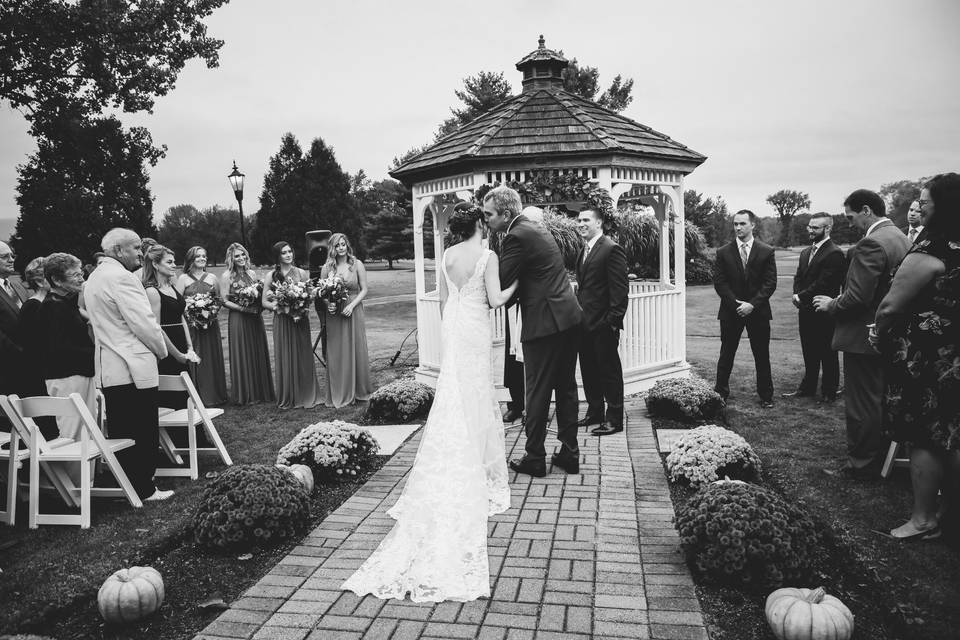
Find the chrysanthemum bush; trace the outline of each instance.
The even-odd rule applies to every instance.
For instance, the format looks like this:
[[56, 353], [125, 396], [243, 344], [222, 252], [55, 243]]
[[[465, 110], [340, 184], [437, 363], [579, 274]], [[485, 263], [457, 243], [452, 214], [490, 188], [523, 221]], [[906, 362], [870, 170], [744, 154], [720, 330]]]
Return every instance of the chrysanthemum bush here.
[[267, 465], [252, 464], [231, 466], [208, 485], [203, 492], [193, 518], [194, 539], [199, 545], [216, 549], [233, 551], [259, 546], [268, 546], [296, 535], [308, 524], [310, 516], [309, 499], [303, 486], [290, 474], [283, 470]]
[[405, 422], [414, 418], [426, 417], [432, 405], [435, 393], [431, 387], [411, 379], [401, 379], [390, 383], [376, 390], [370, 397], [367, 415], [371, 420]]
[[677, 441], [665, 459], [671, 481], [685, 481], [696, 487], [726, 477], [745, 480], [758, 478], [761, 470], [761, 461], [750, 445], [739, 435], [732, 431], [716, 425], [705, 425], [684, 433]]
[[657, 381], [648, 392], [646, 398], [646, 407], [652, 416], [681, 419], [711, 419], [717, 417], [725, 406], [723, 399], [704, 379], [694, 376], [687, 378], [677, 378]]
[[304, 464], [312, 469], [316, 482], [325, 482], [354, 477], [370, 464], [380, 448], [376, 440], [369, 431], [354, 424], [337, 420], [330, 422], [321, 422], [305, 427], [287, 444], [282, 447], [277, 457], [277, 464], [287, 465]]
[[721, 481], [705, 486], [677, 511], [676, 522], [687, 561], [698, 571], [720, 582], [760, 589], [800, 583], [809, 577], [820, 548], [821, 536], [815, 524], [803, 511], [787, 502], [771, 490], [747, 483]]

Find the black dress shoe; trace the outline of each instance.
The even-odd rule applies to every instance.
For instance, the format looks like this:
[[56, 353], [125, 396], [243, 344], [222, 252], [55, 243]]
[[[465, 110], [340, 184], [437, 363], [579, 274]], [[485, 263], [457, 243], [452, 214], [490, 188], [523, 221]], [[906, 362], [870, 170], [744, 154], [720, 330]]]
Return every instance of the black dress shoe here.
[[602, 418], [598, 418], [587, 416], [577, 422], [577, 427], [587, 427], [593, 425], [602, 425]]
[[518, 421], [522, 419], [524, 413], [520, 410], [514, 409], [509, 409], [503, 416], [503, 423], [513, 423]]
[[597, 436], [604, 436], [614, 434], [623, 431], [623, 425], [615, 425], [608, 423], [604, 423], [591, 431], [591, 434]]
[[759, 406], [764, 409], [769, 409], [774, 407], [774, 404], [772, 400], [762, 400], [759, 402]]
[[529, 475], [535, 477], [546, 477], [546, 468], [545, 461], [541, 460], [532, 460], [528, 458], [524, 458], [519, 460], [510, 460], [509, 467], [515, 472]]
[[786, 393], [782, 393], [781, 396], [783, 399], [796, 398], [813, 397], [815, 393], [798, 390], [797, 391]]
[[579, 474], [579, 456], [567, 453], [561, 453], [559, 454], [553, 454], [551, 458], [551, 464], [562, 469], [569, 474]]

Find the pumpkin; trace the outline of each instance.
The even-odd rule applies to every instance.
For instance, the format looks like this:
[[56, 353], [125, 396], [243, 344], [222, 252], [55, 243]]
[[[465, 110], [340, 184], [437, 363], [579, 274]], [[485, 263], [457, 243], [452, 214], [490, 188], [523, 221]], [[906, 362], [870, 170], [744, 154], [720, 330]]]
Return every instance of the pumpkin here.
[[163, 603], [165, 591], [162, 576], [152, 567], [135, 567], [120, 569], [107, 578], [99, 590], [97, 598], [98, 609], [102, 617], [109, 623], [119, 624], [137, 621], [155, 613]]
[[849, 640], [854, 630], [854, 617], [850, 610], [837, 598], [826, 594], [824, 589], [821, 587], [816, 589], [784, 588], [776, 590], [767, 597], [765, 608], [766, 618], [775, 636], [780, 640]]
[[314, 486], [314, 480], [313, 473], [309, 466], [301, 464], [286, 465], [278, 464], [276, 466], [285, 470], [292, 474], [300, 483], [305, 489], [308, 494], [312, 493]]

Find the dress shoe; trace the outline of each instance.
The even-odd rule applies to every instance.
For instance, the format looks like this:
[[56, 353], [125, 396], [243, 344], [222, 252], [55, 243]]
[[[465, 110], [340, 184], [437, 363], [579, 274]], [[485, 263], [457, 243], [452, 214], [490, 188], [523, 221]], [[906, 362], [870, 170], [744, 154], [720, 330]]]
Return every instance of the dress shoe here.
[[558, 454], [553, 454], [551, 458], [551, 464], [562, 469], [569, 474], [579, 474], [579, 456], [567, 453], [560, 453]]
[[546, 468], [545, 461], [541, 460], [533, 460], [528, 458], [524, 458], [519, 460], [510, 460], [509, 467], [515, 472], [541, 478], [546, 476]]
[[503, 416], [503, 423], [514, 423], [523, 418], [523, 413], [521, 410], [513, 409], [509, 409]]
[[148, 497], [143, 499], [144, 502], [151, 501], [164, 501], [168, 499], [174, 495], [174, 490], [165, 490], [155, 489], [154, 493]]
[[764, 409], [769, 409], [774, 407], [774, 403], [773, 403], [772, 399], [768, 400], [762, 400], [759, 402], [759, 406]]
[[587, 416], [577, 422], [577, 427], [587, 427], [593, 425], [602, 425], [602, 418], [598, 418]]
[[784, 399], [797, 398], [814, 397], [814, 393], [799, 390], [787, 393], [782, 393], [781, 396]]
[[618, 433], [623, 431], [623, 425], [615, 425], [608, 423], [604, 423], [591, 431], [591, 434], [595, 436], [604, 436]]

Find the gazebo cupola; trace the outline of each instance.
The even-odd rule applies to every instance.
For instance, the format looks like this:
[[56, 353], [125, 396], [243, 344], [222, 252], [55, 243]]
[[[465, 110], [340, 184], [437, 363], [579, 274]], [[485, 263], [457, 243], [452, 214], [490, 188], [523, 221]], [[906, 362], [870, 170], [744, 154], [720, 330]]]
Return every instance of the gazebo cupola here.
[[543, 88], [547, 89], [554, 88], [563, 89], [563, 72], [568, 66], [568, 61], [559, 53], [545, 47], [544, 35], [540, 35], [538, 48], [527, 55], [516, 64], [516, 68], [523, 73], [522, 88], [523, 93]]

